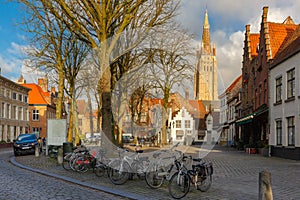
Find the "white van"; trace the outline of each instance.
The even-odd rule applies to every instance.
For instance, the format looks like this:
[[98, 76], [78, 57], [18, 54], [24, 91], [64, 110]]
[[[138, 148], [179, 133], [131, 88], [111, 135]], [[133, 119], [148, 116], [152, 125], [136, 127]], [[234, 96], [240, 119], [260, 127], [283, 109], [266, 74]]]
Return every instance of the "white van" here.
[[133, 137], [132, 133], [123, 133], [122, 135], [122, 139], [123, 143], [130, 143], [134, 141], [134, 137]]

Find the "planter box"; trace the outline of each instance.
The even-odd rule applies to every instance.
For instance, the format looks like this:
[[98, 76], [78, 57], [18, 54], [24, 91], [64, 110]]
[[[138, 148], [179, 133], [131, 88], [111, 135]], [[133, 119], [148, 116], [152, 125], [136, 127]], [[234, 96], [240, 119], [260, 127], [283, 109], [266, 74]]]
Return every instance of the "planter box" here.
[[246, 148], [246, 152], [249, 154], [256, 154], [256, 148]]

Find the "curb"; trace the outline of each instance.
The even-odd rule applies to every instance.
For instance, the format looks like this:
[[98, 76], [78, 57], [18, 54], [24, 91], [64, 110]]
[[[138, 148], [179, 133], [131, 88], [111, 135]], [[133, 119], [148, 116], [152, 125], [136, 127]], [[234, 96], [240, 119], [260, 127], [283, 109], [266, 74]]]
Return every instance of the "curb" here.
[[19, 163], [15, 160], [15, 157], [11, 157], [10, 160], [11, 163], [16, 166], [20, 168], [28, 170], [34, 172], [44, 175], [59, 179], [65, 181], [82, 186], [97, 190], [101, 191], [115, 195], [126, 198], [135, 200], [146, 199], [152, 199], [150, 198], [146, 198], [146, 197], [135, 194], [133, 194], [126, 192], [113, 189], [103, 186], [95, 185], [85, 182], [79, 181], [79, 180], [64, 176], [59, 175], [41, 170], [32, 168], [31, 167], [25, 166]]

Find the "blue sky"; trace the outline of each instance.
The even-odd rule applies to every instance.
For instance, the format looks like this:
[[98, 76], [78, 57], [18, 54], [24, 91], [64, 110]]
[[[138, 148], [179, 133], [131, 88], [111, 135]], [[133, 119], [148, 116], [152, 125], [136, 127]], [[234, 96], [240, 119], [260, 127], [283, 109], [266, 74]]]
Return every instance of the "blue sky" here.
[[[287, 16], [291, 16], [298, 25], [300, 21], [300, 1], [290, 0], [200, 0], [182, 0], [182, 5], [180, 9], [180, 14], [177, 19], [190, 32], [195, 35], [195, 40], [200, 40], [201, 36], [205, 9], [208, 9], [211, 32], [211, 40], [216, 43], [217, 49], [217, 55], [220, 78], [224, 83], [225, 88], [241, 73], [244, 33], [246, 23], [251, 25], [251, 32], [258, 32], [261, 20], [263, 6], [269, 6], [268, 21], [277, 22], [283, 22]], [[32, 78], [25, 68], [23, 64], [24, 55], [22, 53], [22, 48], [28, 45], [25, 34], [16, 24], [21, 22], [23, 15], [17, 4], [13, 3], [6, 4], [1, 1], [0, 6], [0, 13], [2, 13], [0, 20], [0, 66], [2, 69], [2, 75], [10, 79], [15, 80], [20, 76], [21, 72], [27, 78], [27, 82], [35, 82], [36, 77]]]

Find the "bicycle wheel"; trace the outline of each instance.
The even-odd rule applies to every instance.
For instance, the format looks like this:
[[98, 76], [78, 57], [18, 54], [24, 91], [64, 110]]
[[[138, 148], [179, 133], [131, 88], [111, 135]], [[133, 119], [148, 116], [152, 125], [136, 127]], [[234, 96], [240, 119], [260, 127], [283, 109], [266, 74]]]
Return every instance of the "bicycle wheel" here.
[[88, 171], [88, 168], [86, 164], [85, 165], [85, 161], [86, 161], [84, 157], [77, 157], [74, 162], [73, 165], [73, 166], [75, 170], [75, 171], [84, 173]]
[[107, 169], [107, 168], [104, 164], [100, 163], [96, 165], [94, 172], [95, 172], [96, 176], [101, 177], [103, 177]]
[[199, 177], [199, 179], [197, 183], [197, 189], [201, 191], [201, 192], [205, 192], [208, 191], [211, 186], [212, 182], [212, 175], [210, 175], [203, 177]]
[[71, 170], [70, 162], [69, 164], [72, 154], [71, 152], [70, 154], [68, 154], [64, 157], [62, 165], [64, 169], [68, 171], [69, 170]]
[[181, 173], [175, 172], [177, 173], [173, 174], [170, 180], [168, 187], [169, 193], [172, 197], [176, 199], [180, 199], [186, 196], [186, 195], [189, 191], [190, 187], [190, 177], [185, 173]]
[[75, 171], [76, 171], [75, 167], [76, 163], [75, 163], [77, 156], [72, 156], [69, 161], [69, 165], [72, 170]]
[[164, 170], [163, 169], [159, 169], [159, 170], [147, 172], [146, 175], [145, 179], [147, 184], [150, 188], [156, 189], [160, 187], [161, 187], [162, 183], [163, 184], [165, 177], [166, 176], [160, 174], [164, 173]]
[[112, 183], [116, 185], [121, 185], [125, 183], [129, 178], [129, 174], [130, 168], [128, 163], [126, 162], [122, 163], [122, 161], [120, 160], [115, 160], [110, 166], [108, 176]]

